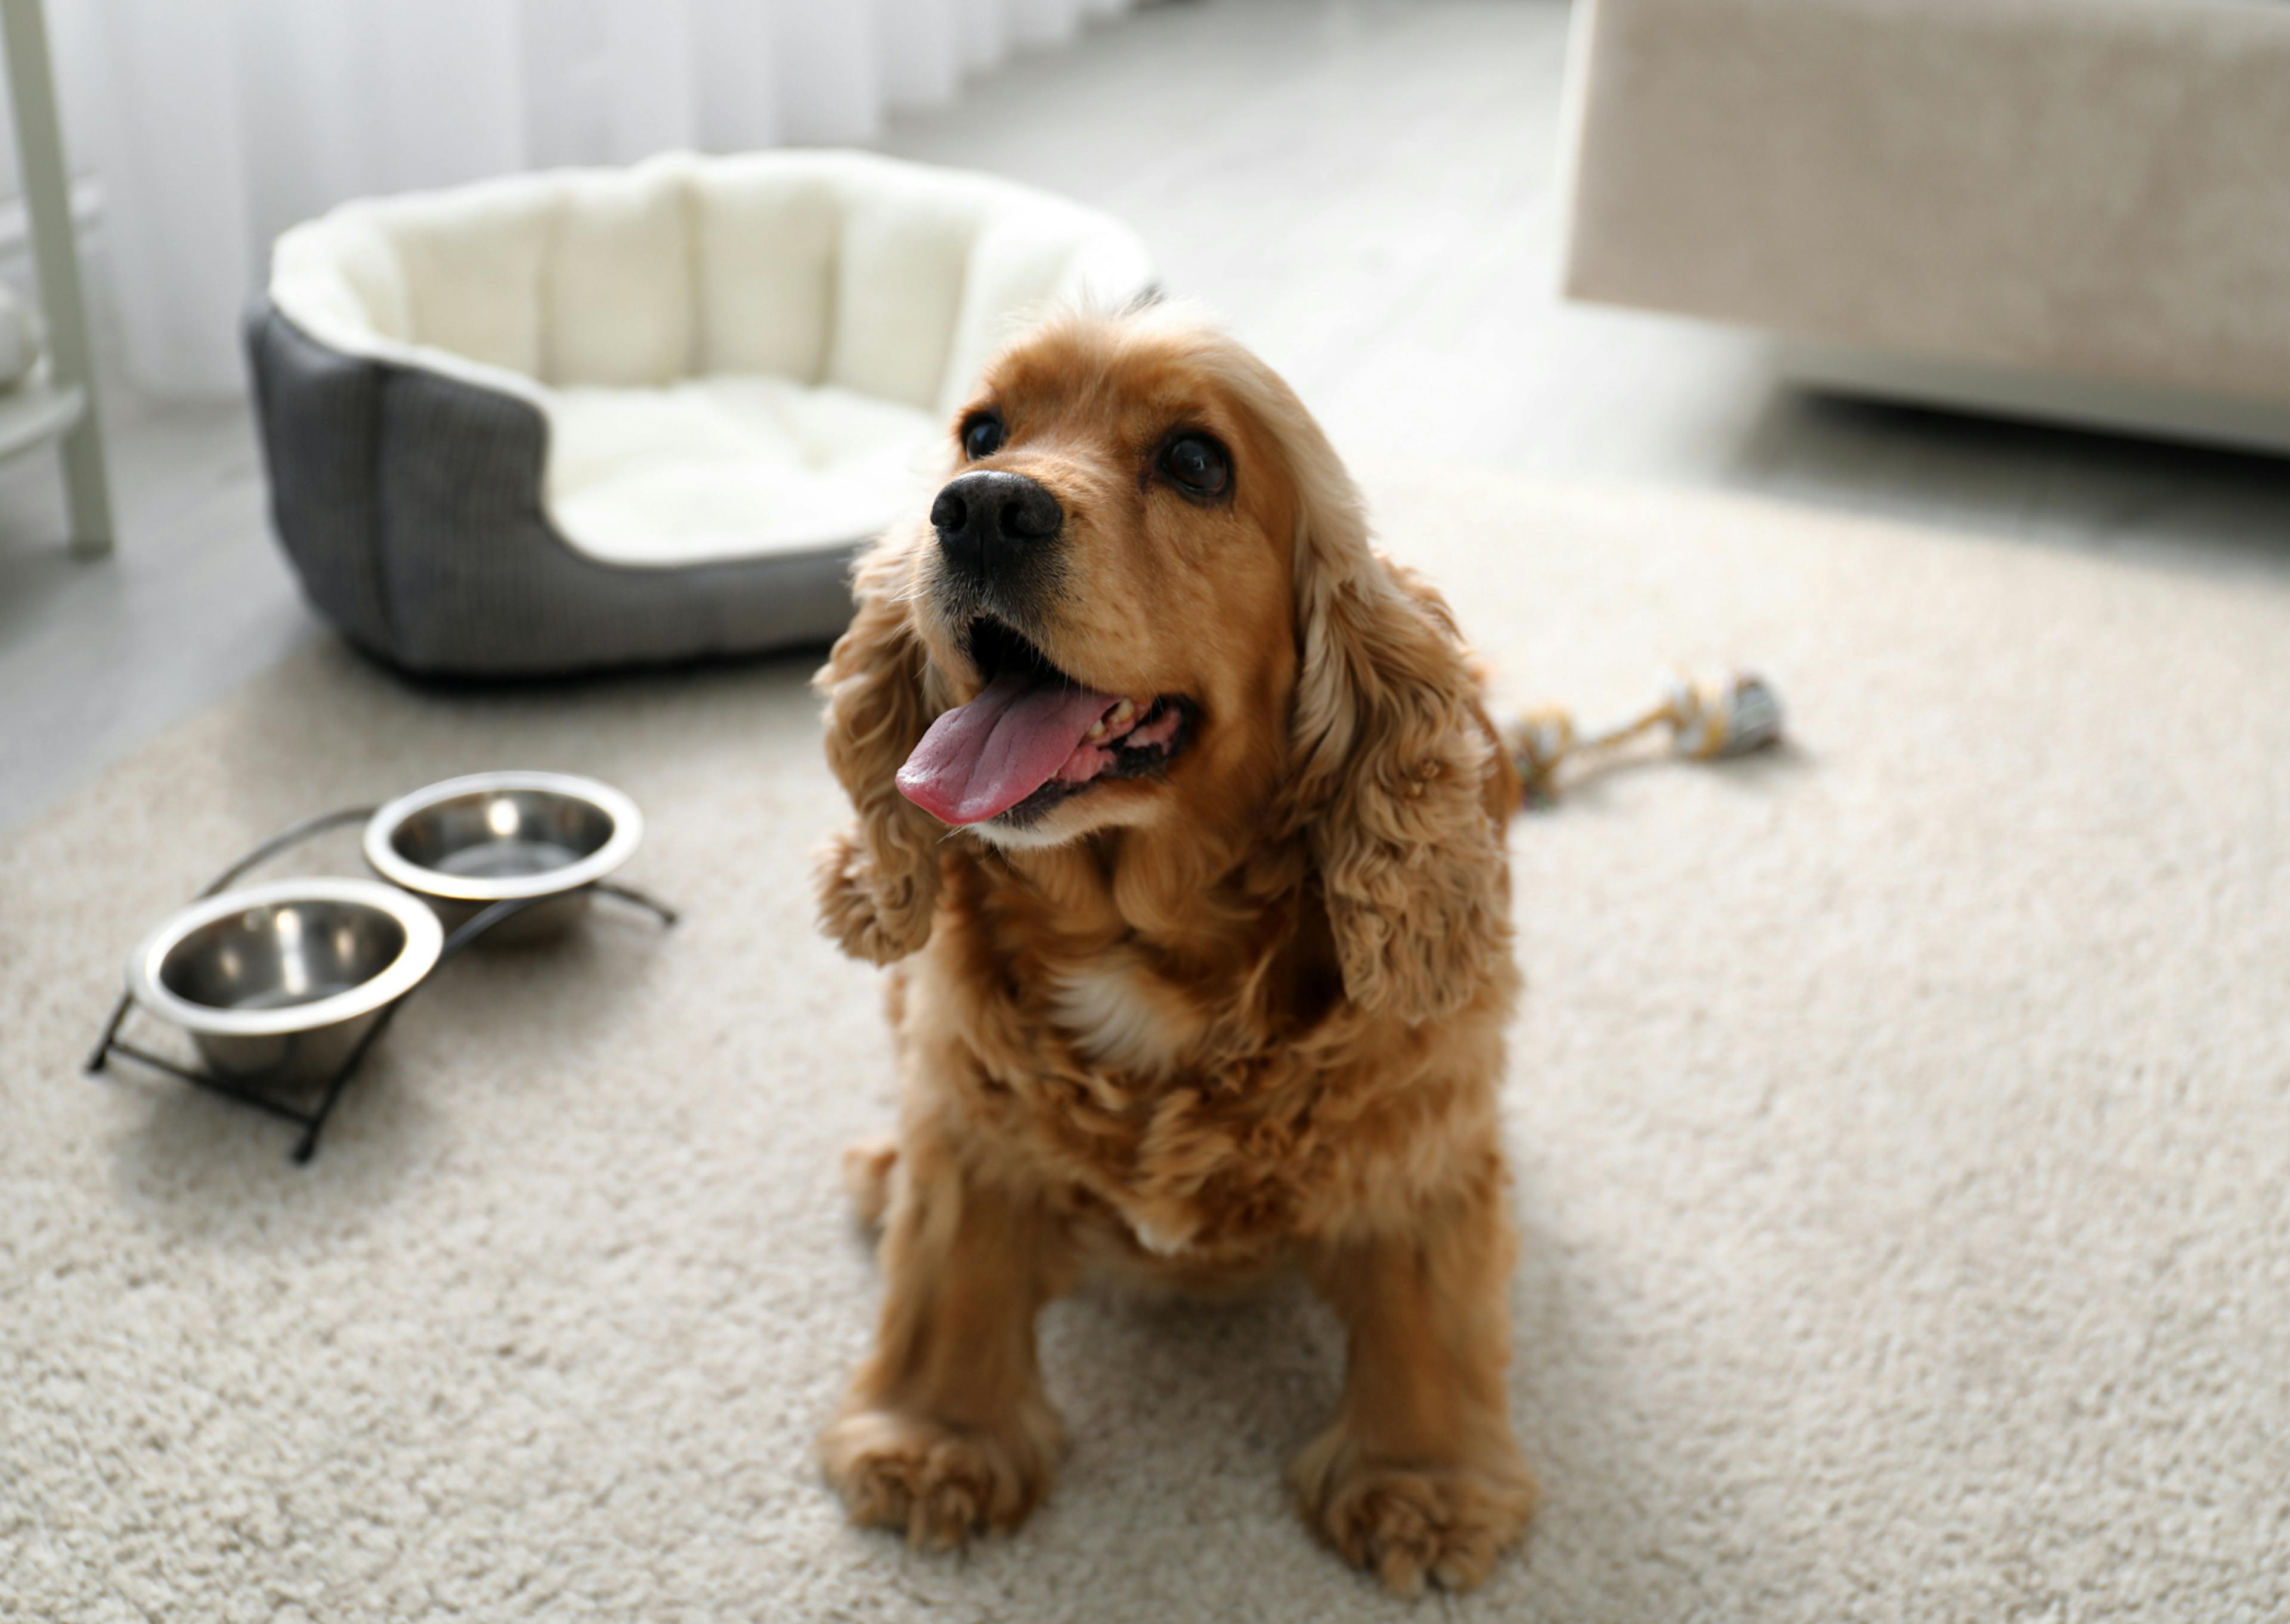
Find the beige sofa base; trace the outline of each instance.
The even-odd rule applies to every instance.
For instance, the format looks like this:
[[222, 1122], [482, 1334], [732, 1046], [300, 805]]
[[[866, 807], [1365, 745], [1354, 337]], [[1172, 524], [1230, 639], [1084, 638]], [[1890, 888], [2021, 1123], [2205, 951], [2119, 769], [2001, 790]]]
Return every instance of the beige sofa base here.
[[2123, 433], [2290, 457], [2290, 401], [2278, 403], [2115, 380], [2073, 378], [1877, 348], [1783, 338], [1772, 343], [1774, 374], [1788, 382], [1809, 388], [2114, 433]]

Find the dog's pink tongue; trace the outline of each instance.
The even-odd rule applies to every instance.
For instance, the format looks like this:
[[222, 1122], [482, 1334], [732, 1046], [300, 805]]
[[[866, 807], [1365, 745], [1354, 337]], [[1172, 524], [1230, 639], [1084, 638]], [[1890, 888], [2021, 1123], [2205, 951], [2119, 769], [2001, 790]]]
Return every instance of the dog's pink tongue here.
[[973, 700], [939, 716], [897, 774], [897, 787], [909, 800], [947, 824], [965, 825], [993, 818], [1024, 799], [1056, 774], [1093, 724], [1117, 700], [1112, 696], [1057, 684], [1035, 684], [1015, 672], [997, 678]]

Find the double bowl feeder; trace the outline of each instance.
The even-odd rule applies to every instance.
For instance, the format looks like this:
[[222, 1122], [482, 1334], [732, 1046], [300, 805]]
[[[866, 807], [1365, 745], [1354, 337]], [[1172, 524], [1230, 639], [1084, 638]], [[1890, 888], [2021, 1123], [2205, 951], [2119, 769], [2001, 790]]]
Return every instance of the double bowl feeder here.
[[[288, 828], [247, 853], [146, 938], [128, 962], [127, 984], [87, 1064], [100, 1073], [113, 1055], [124, 1056], [301, 1126], [293, 1158], [308, 1161], [343, 1089], [406, 997], [469, 943], [544, 940], [574, 924], [599, 892], [635, 903], [672, 924], [674, 911], [611, 878], [642, 842], [643, 816], [628, 796], [592, 779], [548, 772], [497, 772], [444, 780], [385, 804], [322, 814]], [[362, 852], [375, 877], [285, 879], [234, 888], [234, 881], [261, 862], [324, 831], [363, 822]], [[124, 1041], [120, 1028], [135, 1006], [186, 1033], [204, 1064], [188, 1067]]]

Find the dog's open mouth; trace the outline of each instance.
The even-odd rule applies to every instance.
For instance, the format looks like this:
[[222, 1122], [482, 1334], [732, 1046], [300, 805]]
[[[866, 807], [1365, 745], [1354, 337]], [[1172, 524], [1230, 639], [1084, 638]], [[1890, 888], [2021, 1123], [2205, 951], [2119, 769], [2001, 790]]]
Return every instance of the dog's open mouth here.
[[1167, 694], [1135, 699], [1090, 689], [1058, 669], [1029, 640], [999, 620], [981, 616], [969, 628], [969, 652], [986, 684], [977, 698], [939, 716], [898, 773], [898, 788], [912, 802], [949, 825], [969, 825], [1007, 815], [1022, 822], [1099, 782], [1161, 772], [1188, 744], [1197, 710], [1189, 700]]

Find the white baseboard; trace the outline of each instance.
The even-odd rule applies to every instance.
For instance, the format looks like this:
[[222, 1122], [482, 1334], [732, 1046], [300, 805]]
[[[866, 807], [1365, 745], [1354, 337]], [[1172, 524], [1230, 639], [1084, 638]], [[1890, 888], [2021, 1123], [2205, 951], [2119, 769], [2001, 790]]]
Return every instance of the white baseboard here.
[[2276, 400], [2203, 393], [2114, 380], [2064, 377], [1908, 354], [1788, 338], [1775, 338], [1773, 354], [1777, 374], [1792, 382], [1812, 388], [2073, 426], [2290, 456], [2290, 396]]

